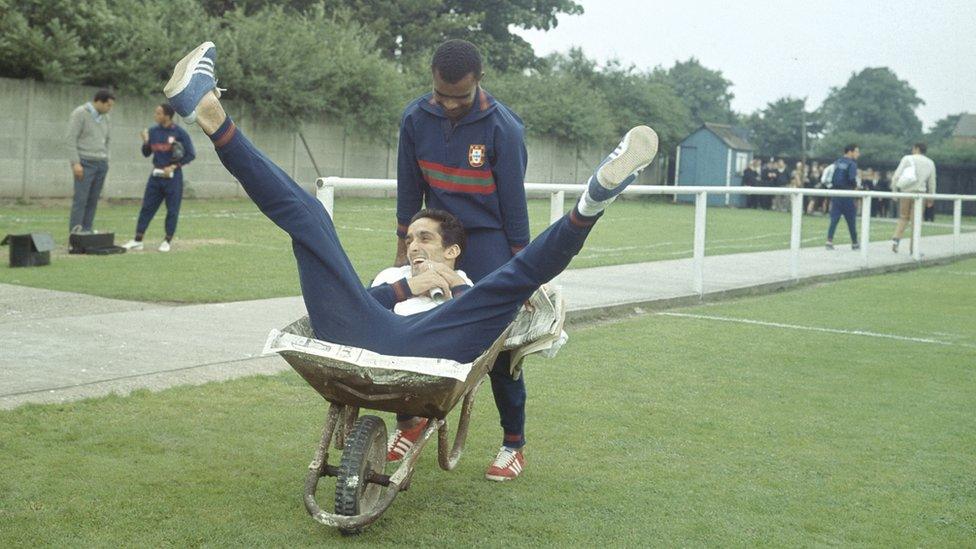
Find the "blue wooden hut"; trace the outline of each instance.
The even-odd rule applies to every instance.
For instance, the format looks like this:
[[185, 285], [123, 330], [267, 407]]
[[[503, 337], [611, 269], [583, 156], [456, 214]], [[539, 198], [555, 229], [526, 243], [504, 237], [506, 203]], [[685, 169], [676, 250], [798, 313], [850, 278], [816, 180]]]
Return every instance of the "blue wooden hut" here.
[[[742, 175], [752, 158], [755, 147], [742, 135], [729, 125], [706, 123], [680, 142], [677, 148], [675, 160], [675, 184], [681, 186], [740, 186], [742, 182]], [[742, 207], [746, 206], [746, 195], [713, 195], [709, 194], [708, 206], [719, 205]], [[694, 195], [680, 195], [675, 199], [682, 202], [694, 202]]]

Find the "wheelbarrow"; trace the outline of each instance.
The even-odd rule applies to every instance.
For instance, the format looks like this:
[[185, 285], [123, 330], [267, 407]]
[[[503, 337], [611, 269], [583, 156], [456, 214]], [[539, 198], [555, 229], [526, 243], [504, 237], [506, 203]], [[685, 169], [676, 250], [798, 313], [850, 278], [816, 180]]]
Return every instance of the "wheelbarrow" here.
[[[344, 534], [357, 534], [380, 517], [400, 491], [406, 490], [421, 452], [436, 431], [438, 443], [438, 463], [442, 469], [450, 471], [456, 467], [465, 443], [475, 396], [506, 340], [510, 327], [477, 359], [468, 364], [438, 359], [409, 359], [379, 355], [366, 350], [315, 340], [308, 318], [304, 317], [281, 330], [273, 330], [264, 349], [266, 353], [278, 353], [330, 404], [321, 439], [305, 479], [304, 504], [312, 518], [322, 524], [337, 528]], [[359, 415], [360, 408], [420, 416], [430, 420], [418, 441], [408, 450], [393, 473], [385, 474], [387, 452], [387, 429], [382, 419], [373, 415]], [[320, 479], [326, 476], [336, 478], [333, 512], [323, 510], [315, 498]], [[454, 441], [450, 443], [447, 416], [459, 400], [463, 400]], [[329, 448], [342, 449], [338, 464], [329, 463]]]

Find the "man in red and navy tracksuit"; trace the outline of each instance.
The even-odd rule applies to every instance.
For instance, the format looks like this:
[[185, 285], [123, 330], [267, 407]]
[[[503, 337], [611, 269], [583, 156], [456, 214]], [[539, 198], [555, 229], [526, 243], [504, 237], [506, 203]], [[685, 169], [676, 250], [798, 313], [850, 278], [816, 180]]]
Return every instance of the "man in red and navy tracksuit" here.
[[142, 250], [144, 246], [143, 239], [150, 223], [161, 205], [165, 201], [167, 212], [164, 225], [165, 229], [165, 236], [158, 249], [161, 252], [169, 252], [176, 229], [184, 190], [182, 167], [195, 159], [195, 150], [188, 132], [173, 122], [174, 110], [167, 102], [155, 107], [154, 118], [157, 125], [142, 131], [142, 154], [147, 157], [152, 155], [153, 170], [147, 182], [141, 209], [137, 221], [134, 238], [122, 246], [131, 250]]
[[[398, 155], [397, 233], [398, 243], [396, 266], [407, 263], [405, 237], [410, 220], [422, 207], [445, 210], [459, 218], [467, 234], [467, 248], [458, 266], [476, 283], [510, 259], [529, 242], [529, 228], [524, 183], [527, 160], [523, 123], [516, 114], [481, 89], [482, 61], [476, 46], [463, 40], [450, 40], [439, 47], [432, 58], [433, 91], [409, 103], [401, 122]], [[510, 370], [510, 353], [502, 353], [490, 373], [492, 389], [504, 432], [502, 448], [485, 474], [489, 480], [510, 480], [518, 476], [524, 465], [523, 454], [526, 392], [523, 376], [513, 377]], [[419, 436], [427, 420], [398, 415], [398, 428], [390, 440], [389, 460], [398, 460]]]

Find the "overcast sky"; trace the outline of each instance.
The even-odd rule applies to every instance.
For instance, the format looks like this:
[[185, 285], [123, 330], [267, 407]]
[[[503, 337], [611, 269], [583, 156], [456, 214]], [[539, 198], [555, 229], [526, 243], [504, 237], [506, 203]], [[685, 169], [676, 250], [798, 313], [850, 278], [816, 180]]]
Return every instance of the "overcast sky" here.
[[808, 97], [808, 109], [818, 108], [833, 86], [843, 86], [853, 73], [867, 67], [887, 66], [914, 87], [925, 104], [916, 111], [926, 129], [938, 119], [961, 111], [976, 113], [976, 0], [889, 0], [884, 2], [859, 0], [760, 1], [756, 0], [682, 0], [675, 2], [628, 0], [582, 0], [584, 15], [560, 18], [558, 27], [549, 31], [519, 31], [534, 47], [538, 55], [567, 51], [572, 46], [581, 46], [587, 56], [600, 62], [613, 58], [648, 69], [658, 66], [669, 67], [676, 61], [696, 57], [707, 67], [721, 71], [733, 84], [733, 110], [749, 113], [783, 96]]

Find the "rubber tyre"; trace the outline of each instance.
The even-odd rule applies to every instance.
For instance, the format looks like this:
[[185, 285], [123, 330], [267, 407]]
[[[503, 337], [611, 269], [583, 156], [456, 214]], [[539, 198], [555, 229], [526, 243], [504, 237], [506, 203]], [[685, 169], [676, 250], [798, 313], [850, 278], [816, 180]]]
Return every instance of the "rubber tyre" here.
[[[375, 504], [385, 488], [381, 485], [365, 482], [368, 473], [383, 473], [387, 456], [387, 432], [383, 419], [368, 415], [358, 418], [347, 438], [340, 462], [336, 484], [335, 501], [335, 514], [346, 516], [353, 516], [369, 511]], [[349, 534], [359, 533], [362, 529], [341, 529], [342, 533]]]

